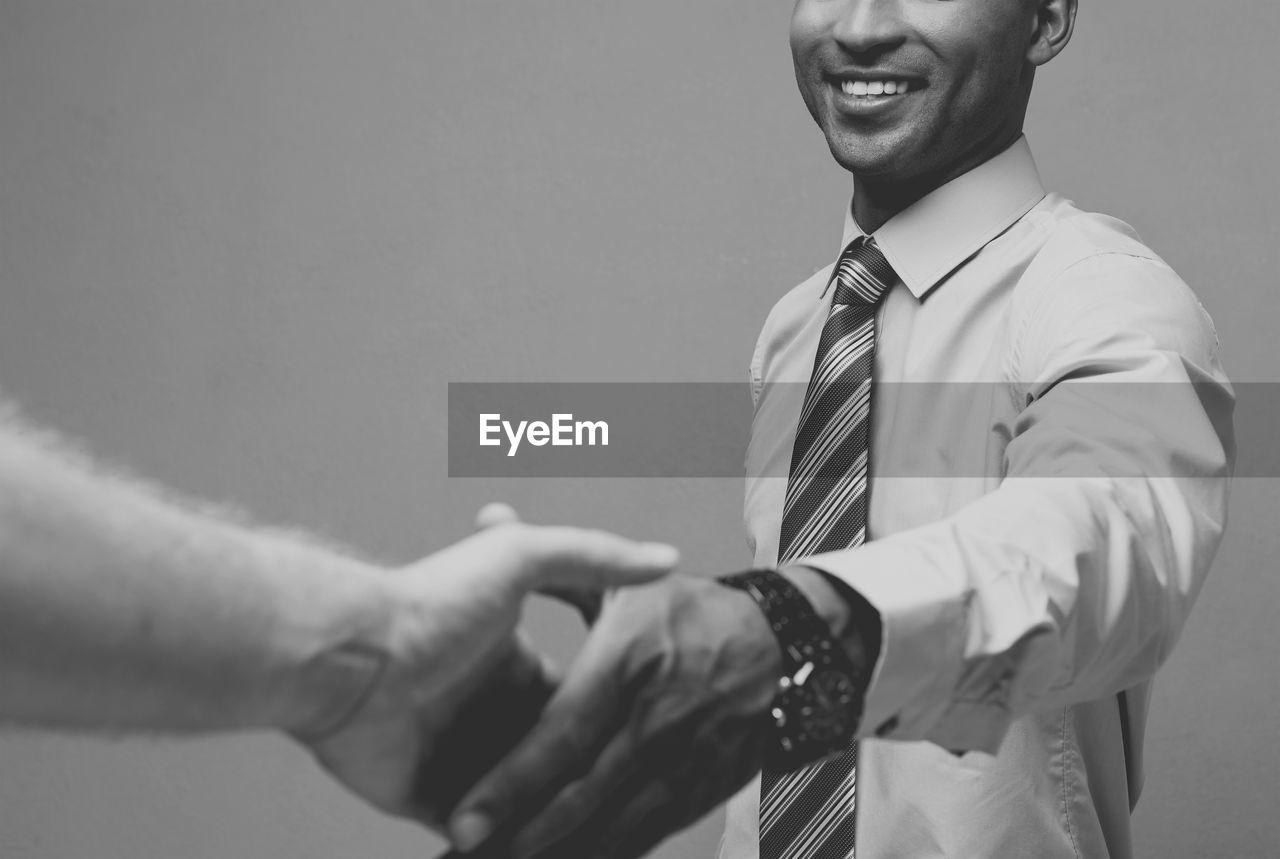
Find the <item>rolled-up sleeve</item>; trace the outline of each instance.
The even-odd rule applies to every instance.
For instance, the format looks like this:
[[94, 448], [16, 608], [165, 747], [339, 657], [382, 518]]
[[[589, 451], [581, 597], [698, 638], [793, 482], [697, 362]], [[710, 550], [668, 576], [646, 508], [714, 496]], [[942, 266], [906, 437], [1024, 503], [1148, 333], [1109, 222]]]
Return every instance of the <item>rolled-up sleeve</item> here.
[[1231, 423], [1233, 393], [1220, 366], [1213, 326], [1185, 284], [1160, 260], [1123, 254], [1105, 254], [1078, 262], [1015, 304], [1010, 324], [1016, 334], [1006, 382], [1013, 418], [990, 430], [1007, 438], [999, 487], [940, 521], [870, 542], [856, 549], [813, 556], [804, 563], [839, 577], [861, 593], [881, 614], [884, 635], [879, 660], [867, 693], [860, 735], [933, 741], [947, 748], [995, 751], [1011, 720], [1026, 712], [1098, 699], [1147, 679], [1169, 655], [1203, 582], [1225, 527], [1228, 483], [1234, 457]]

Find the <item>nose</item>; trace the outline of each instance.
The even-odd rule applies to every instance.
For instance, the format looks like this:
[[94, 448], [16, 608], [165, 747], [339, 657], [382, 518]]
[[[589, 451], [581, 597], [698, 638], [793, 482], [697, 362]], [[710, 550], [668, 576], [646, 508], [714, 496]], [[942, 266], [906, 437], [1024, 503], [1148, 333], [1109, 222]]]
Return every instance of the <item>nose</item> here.
[[856, 56], [874, 56], [899, 46], [905, 39], [902, 0], [845, 0], [834, 24], [833, 37], [849, 54]]

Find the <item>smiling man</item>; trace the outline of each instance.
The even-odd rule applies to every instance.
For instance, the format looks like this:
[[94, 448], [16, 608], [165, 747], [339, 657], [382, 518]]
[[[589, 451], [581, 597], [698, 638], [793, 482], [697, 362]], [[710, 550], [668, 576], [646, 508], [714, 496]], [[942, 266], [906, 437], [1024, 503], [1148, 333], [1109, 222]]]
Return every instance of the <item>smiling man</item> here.
[[1129, 817], [1140, 791], [1149, 681], [1175, 642], [1222, 537], [1232, 458], [1231, 397], [1211, 323], [1184, 282], [1122, 222], [1085, 211], [1043, 187], [1022, 129], [1035, 72], [1068, 45], [1076, 0], [798, 0], [790, 39], [800, 93], [854, 188], [836, 261], [782, 297], [764, 324], [750, 365], [756, 412], [747, 459], [745, 518], [758, 569], [712, 581], [674, 577], [608, 601], [576, 666], [528, 739], [463, 801], [453, 822], [458, 841], [469, 845], [507, 821], [512, 855], [635, 856], [764, 768], [730, 803], [722, 859], [845, 859], [849, 857], [1131, 857]]

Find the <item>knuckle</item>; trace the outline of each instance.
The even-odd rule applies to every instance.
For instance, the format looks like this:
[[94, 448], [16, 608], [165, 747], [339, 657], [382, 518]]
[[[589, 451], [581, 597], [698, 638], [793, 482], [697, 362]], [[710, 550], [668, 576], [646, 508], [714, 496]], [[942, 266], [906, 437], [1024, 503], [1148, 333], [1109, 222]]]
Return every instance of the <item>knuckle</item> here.
[[585, 732], [575, 727], [559, 731], [548, 744], [549, 756], [552, 760], [561, 761], [574, 761], [580, 759], [587, 753], [589, 744]]
[[522, 567], [527, 564], [536, 564], [543, 561], [548, 550], [545, 541], [540, 538], [538, 528], [519, 522], [513, 522], [500, 525], [492, 529], [501, 549], [511, 561]]
[[528, 548], [535, 544], [537, 531], [534, 527], [522, 522], [515, 521], [503, 523], [495, 529], [508, 543], [517, 548]]
[[591, 800], [591, 794], [584, 783], [579, 781], [571, 784], [564, 788], [548, 811], [547, 819], [548, 823], [564, 827], [576, 824], [590, 808]]
[[525, 826], [516, 841], [519, 846], [518, 854], [527, 850], [541, 856], [548, 846], [576, 830], [589, 816], [593, 806], [590, 793], [581, 782], [575, 782], [563, 788], [550, 805]]
[[515, 805], [515, 798], [504, 779], [498, 779], [480, 787], [465, 804], [454, 811], [455, 816], [464, 813], [468, 814], [477, 813], [488, 816], [495, 820], [504, 820]]

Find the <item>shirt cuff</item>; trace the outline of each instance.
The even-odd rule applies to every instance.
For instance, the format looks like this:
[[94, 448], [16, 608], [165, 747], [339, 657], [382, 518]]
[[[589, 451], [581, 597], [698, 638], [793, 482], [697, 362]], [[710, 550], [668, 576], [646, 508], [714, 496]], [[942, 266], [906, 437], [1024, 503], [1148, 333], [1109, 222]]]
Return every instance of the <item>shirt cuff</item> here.
[[864, 696], [869, 685], [872, 671], [878, 662], [882, 639], [882, 622], [879, 613], [860, 593], [838, 577], [805, 563], [790, 565], [779, 572], [788, 577], [788, 569], [806, 568], [819, 575], [841, 599], [846, 607], [846, 617], [841, 629], [832, 629], [833, 634], [846, 641], [846, 647], [858, 673], [856, 679], [859, 686], [859, 695]]
[[961, 586], [940, 573], [941, 565], [922, 563], [903, 570], [903, 559], [889, 540], [869, 543], [856, 549], [804, 557], [802, 563], [835, 578], [859, 593], [880, 616], [882, 631], [880, 651], [865, 698], [864, 713], [858, 736], [908, 740], [929, 740], [947, 749], [995, 752], [1012, 719], [1006, 701], [998, 695], [986, 700], [955, 700], [963, 676], [969, 596]]

